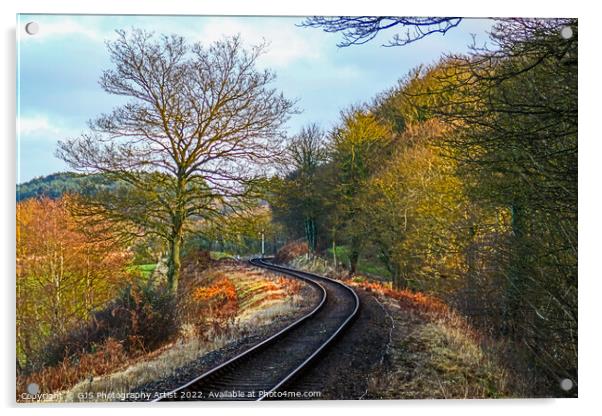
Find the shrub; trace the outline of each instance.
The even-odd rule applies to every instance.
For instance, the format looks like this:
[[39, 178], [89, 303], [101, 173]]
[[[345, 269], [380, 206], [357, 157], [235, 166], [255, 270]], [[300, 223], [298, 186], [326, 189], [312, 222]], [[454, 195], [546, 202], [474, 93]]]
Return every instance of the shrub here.
[[201, 273], [195, 273], [182, 279], [178, 287], [178, 326], [189, 325], [193, 327], [196, 335], [205, 337], [209, 334], [221, 333], [228, 330], [238, 310], [238, 298], [236, 287], [222, 270], [212, 269]]
[[306, 254], [309, 252], [309, 248], [307, 242], [299, 240], [288, 243], [283, 246], [277, 253], [274, 260], [278, 263], [287, 263], [298, 257]]
[[31, 383], [35, 383], [39, 385], [41, 392], [50, 392], [62, 390], [68, 388], [85, 379], [109, 373], [115, 368], [127, 362], [128, 357], [124, 349], [123, 344], [111, 338], [107, 338], [101, 345], [94, 345], [94, 351], [89, 352], [75, 357], [66, 357], [54, 366], [44, 368], [38, 372], [27, 375], [17, 375], [17, 401], [20, 397], [20, 393], [27, 391], [27, 386]]
[[129, 348], [139, 345], [143, 350], [151, 350], [157, 348], [174, 335], [176, 328], [175, 324], [176, 312], [176, 303], [175, 296], [164, 286], [155, 287], [151, 285], [140, 285], [133, 287], [129, 287], [120, 300], [129, 317], [127, 337], [125, 340], [129, 341]]
[[175, 298], [166, 288], [138, 283], [127, 287], [121, 292], [120, 296], [103, 309], [94, 313], [89, 321], [73, 328], [63, 336], [55, 337], [48, 342], [43, 350], [38, 363], [38, 367], [57, 365], [67, 359], [76, 359], [80, 355], [93, 352], [102, 344], [110, 338], [120, 342], [128, 352], [145, 351], [156, 348], [169, 339], [175, 333]]
[[[182, 260], [182, 270], [187, 271], [193, 270], [197, 272], [200, 272], [207, 269], [211, 265], [212, 261], [209, 251], [204, 249], [195, 249], [193, 250], [189, 250]], [[183, 271], [182, 276], [187, 275]]]

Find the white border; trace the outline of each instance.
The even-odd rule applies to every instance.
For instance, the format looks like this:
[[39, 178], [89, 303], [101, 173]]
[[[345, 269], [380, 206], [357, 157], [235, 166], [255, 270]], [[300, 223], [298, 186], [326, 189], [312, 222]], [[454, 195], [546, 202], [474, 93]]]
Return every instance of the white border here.
[[600, 225], [600, 169], [602, 155], [598, 122], [600, 118], [600, 50], [599, 15], [590, 1], [588, 6], [574, 1], [550, 0], [538, 3], [521, 0], [507, 0], [495, 2], [455, 0], [405, 1], [372, 0], [361, 2], [346, 0], [306, 0], [298, 2], [255, 0], [228, 0], [216, 1], [192, 0], [100, 0], [94, 3], [63, 0], [5, 0], [1, 2], [2, 38], [1, 78], [3, 98], [0, 104], [3, 131], [1, 155], [2, 173], [2, 242], [0, 263], [3, 267], [2, 313], [2, 360], [1, 388], [4, 405], [10, 413], [35, 414], [66, 414], [105, 415], [109, 412], [130, 413], [136, 411], [164, 416], [175, 404], [141, 407], [136, 404], [83, 408], [79, 405], [14, 408], [14, 335], [15, 207], [15, 31], [16, 13], [56, 13], [149, 14], [304, 15], [310, 14], [327, 15], [421, 15], [579, 17], [580, 21], [580, 77], [579, 107], [580, 113], [579, 168], [580, 172], [579, 189], [579, 247], [579, 319], [580, 332], [579, 355], [579, 399], [567, 400], [445, 401], [369, 402], [337, 402], [234, 404], [179, 404], [176, 412], [195, 414], [224, 414], [225, 409], [233, 409], [245, 415], [274, 414], [300, 415], [318, 411], [350, 412], [357, 415], [370, 412], [387, 413], [465, 415], [475, 414], [502, 415], [525, 412], [558, 415], [592, 413], [597, 406], [598, 387], [602, 385], [600, 378], [600, 309], [598, 305], [602, 290], [597, 244], [602, 231]]

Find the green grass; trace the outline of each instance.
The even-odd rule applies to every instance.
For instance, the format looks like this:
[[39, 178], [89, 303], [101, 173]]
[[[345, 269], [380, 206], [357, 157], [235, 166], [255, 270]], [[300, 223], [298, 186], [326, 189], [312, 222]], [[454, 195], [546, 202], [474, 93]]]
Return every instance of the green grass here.
[[211, 259], [216, 260], [220, 260], [226, 258], [232, 258], [233, 256], [232, 254], [225, 252], [215, 251], [211, 251], [210, 254]]
[[154, 271], [156, 267], [156, 263], [151, 263], [153, 264], [148, 264], [136, 265], [132, 266], [130, 270], [133, 271], [139, 271], [141, 275], [143, 280], [148, 280], [151, 275]]
[[[391, 276], [388, 270], [377, 260], [370, 259], [363, 256], [360, 256], [357, 267], [358, 272], [360, 272], [389, 279]], [[337, 258], [339, 262], [342, 262], [347, 268], [349, 265], [349, 248], [346, 246], [338, 246], [336, 249]], [[332, 247], [328, 251], [329, 260], [332, 260]]]

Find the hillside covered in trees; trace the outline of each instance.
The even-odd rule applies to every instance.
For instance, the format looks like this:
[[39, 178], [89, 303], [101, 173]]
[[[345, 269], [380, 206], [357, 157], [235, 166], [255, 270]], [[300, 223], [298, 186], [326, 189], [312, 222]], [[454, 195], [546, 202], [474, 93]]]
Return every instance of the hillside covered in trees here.
[[87, 175], [70, 172], [62, 172], [36, 178], [21, 184], [17, 184], [16, 191], [16, 198], [17, 202], [33, 198], [41, 198], [45, 197], [55, 199], [62, 197], [65, 194], [88, 194], [92, 193], [99, 187], [113, 187], [115, 186], [102, 175], [96, 174]]
[[[400, 80], [398, 85], [361, 105], [343, 110], [337, 127], [327, 132], [312, 124], [293, 138], [283, 159], [287, 174], [272, 178], [269, 198], [275, 219], [294, 237], [306, 240], [311, 251], [347, 268], [350, 274], [365, 273], [390, 279], [394, 287], [430, 293], [445, 299], [487, 332], [515, 341], [520, 362], [551, 379], [577, 378], [577, 21], [571, 20], [508, 19], [494, 25], [489, 49], [475, 48], [470, 55], [447, 55], [434, 65], [419, 67]], [[360, 31], [351, 22], [346, 30], [335, 18], [332, 30]], [[560, 36], [563, 27], [573, 28], [569, 40]]]

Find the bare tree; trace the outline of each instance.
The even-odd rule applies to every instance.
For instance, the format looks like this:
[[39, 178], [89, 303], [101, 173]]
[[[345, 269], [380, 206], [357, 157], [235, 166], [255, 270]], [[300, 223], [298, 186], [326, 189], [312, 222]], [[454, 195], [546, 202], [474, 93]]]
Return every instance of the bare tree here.
[[315, 123], [302, 128], [299, 134], [292, 139], [284, 154], [286, 159], [282, 162], [289, 168], [289, 186], [287, 198], [290, 210], [303, 218], [304, 233], [311, 251], [315, 252], [317, 245], [317, 223], [321, 208], [321, 191], [318, 186], [320, 166], [326, 162], [328, 157], [325, 134]]
[[459, 25], [462, 19], [458, 17], [406, 17], [384, 16], [335, 16], [329, 17], [319, 16], [307, 17], [299, 26], [320, 28], [329, 33], [342, 32], [343, 40], [336, 45], [342, 47], [367, 43], [376, 37], [380, 31], [395, 28], [402, 28], [403, 32], [394, 34], [391, 40], [382, 46], [403, 46], [421, 39], [435, 33], [445, 34], [449, 30]]
[[293, 103], [269, 86], [276, 77], [272, 72], [255, 70], [255, 64], [264, 47], [259, 46], [244, 50], [238, 37], [224, 39], [206, 47], [198, 43], [190, 44], [178, 35], [155, 37], [153, 33], [135, 29], [130, 32], [118, 31], [118, 38], [107, 45], [114, 68], [103, 72], [99, 85], [108, 93], [129, 98], [129, 102], [89, 122], [91, 133], [59, 142], [57, 155], [78, 171], [105, 173], [106, 177], [123, 185], [116, 191], [99, 193], [86, 200], [90, 215], [104, 214], [113, 219], [122, 232], [128, 235], [158, 235], [168, 244], [168, 285], [172, 289], [179, 276], [181, 243], [191, 217], [207, 218], [222, 213], [226, 206], [234, 208], [252, 195], [253, 185], [261, 173], [259, 168], [269, 163], [280, 148], [284, 124], [293, 110]]

